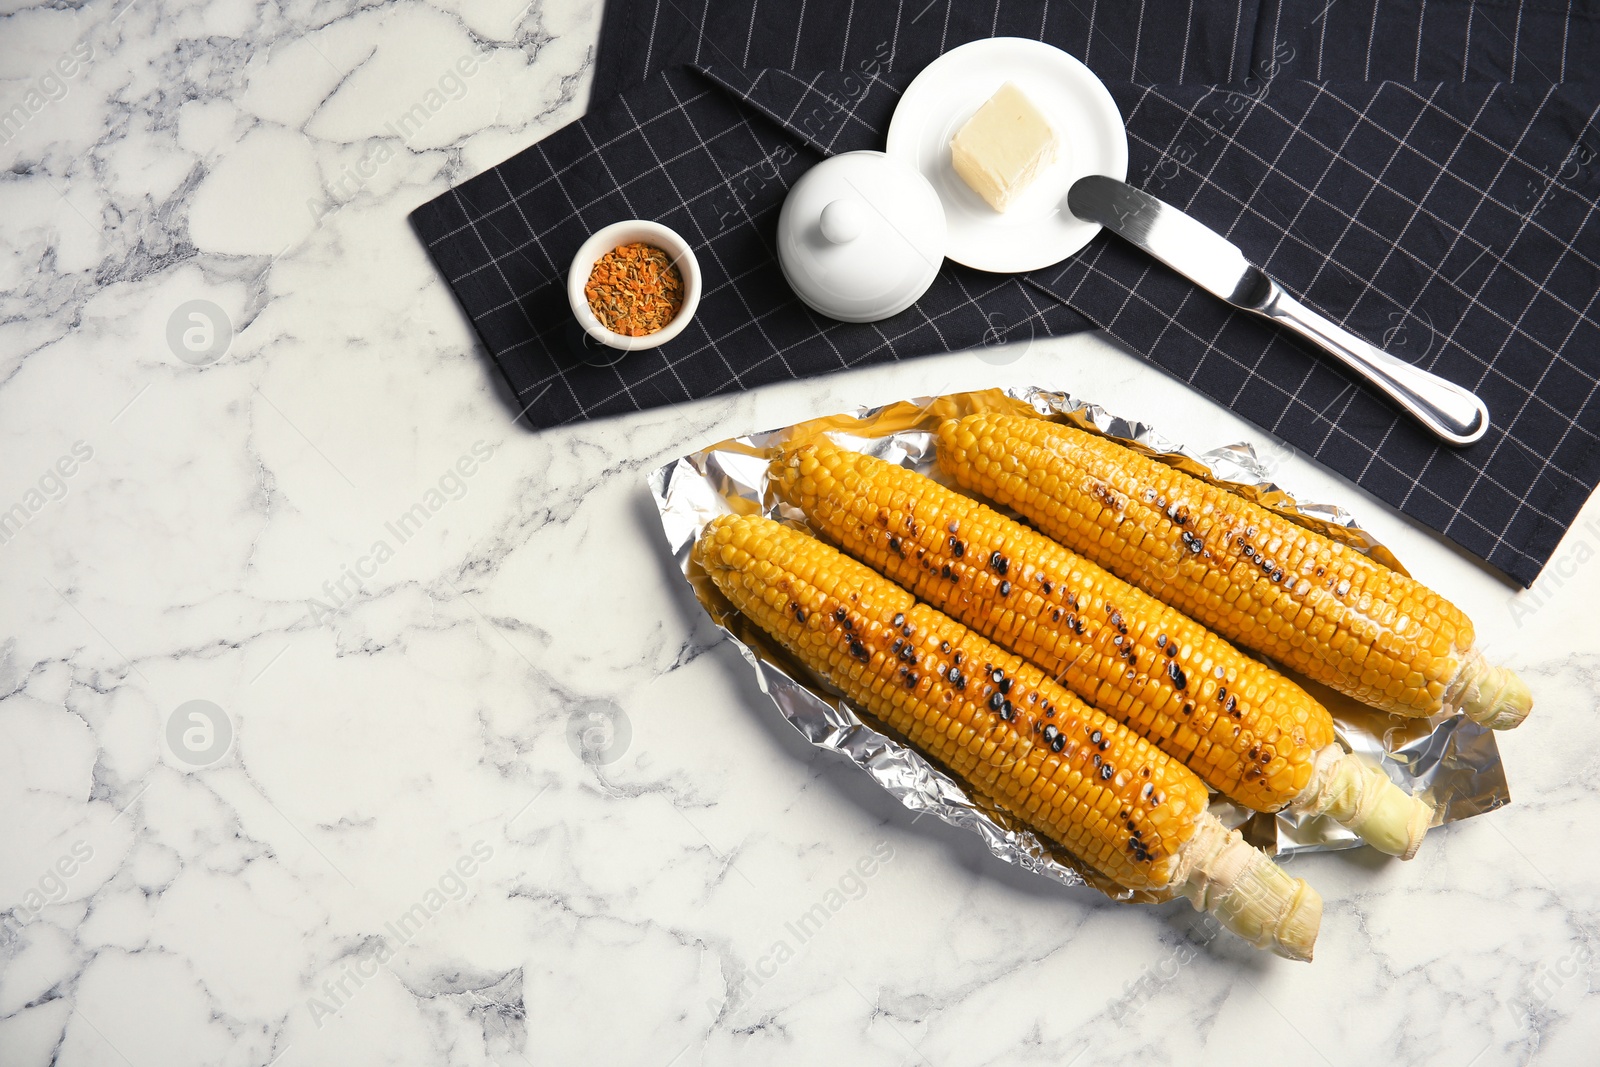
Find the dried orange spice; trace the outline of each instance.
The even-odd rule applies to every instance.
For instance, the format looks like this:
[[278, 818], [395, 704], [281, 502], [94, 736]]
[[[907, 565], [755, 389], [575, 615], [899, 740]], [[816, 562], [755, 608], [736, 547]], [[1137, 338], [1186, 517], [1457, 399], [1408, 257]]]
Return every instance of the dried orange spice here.
[[584, 290], [589, 306], [602, 325], [613, 332], [627, 337], [639, 337], [657, 332], [670, 323], [682, 306], [684, 298], [682, 276], [665, 251], [642, 241], [618, 246], [596, 261]]

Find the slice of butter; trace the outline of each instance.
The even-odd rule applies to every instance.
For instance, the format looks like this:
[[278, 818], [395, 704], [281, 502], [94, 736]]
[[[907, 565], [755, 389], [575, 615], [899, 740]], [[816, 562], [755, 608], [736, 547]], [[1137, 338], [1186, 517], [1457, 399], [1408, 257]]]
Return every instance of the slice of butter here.
[[1007, 82], [963, 125], [951, 142], [953, 165], [958, 175], [997, 211], [1004, 212], [1016, 197], [1057, 157], [1058, 140], [1046, 117], [1014, 83]]

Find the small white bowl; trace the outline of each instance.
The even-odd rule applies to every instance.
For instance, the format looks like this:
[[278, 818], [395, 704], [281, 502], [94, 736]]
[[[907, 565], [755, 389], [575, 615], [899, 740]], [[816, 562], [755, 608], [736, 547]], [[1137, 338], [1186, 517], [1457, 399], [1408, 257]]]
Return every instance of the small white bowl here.
[[[650, 349], [663, 344], [679, 335], [688, 324], [697, 308], [702, 284], [700, 268], [691, 246], [674, 230], [655, 222], [643, 220], [629, 220], [609, 225], [594, 233], [580, 248], [573, 259], [568, 278], [568, 294], [572, 312], [587, 335], [610, 347], [626, 351]], [[683, 302], [675, 317], [659, 331], [639, 337], [624, 336], [606, 328], [593, 313], [584, 291], [596, 261], [618, 246], [640, 241], [662, 249], [678, 269], [683, 285]]]

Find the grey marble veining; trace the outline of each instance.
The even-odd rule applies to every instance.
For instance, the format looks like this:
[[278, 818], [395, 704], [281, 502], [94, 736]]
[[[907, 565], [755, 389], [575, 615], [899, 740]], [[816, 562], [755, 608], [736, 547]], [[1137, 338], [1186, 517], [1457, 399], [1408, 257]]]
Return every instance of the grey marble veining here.
[[[672, 1063], [1235, 1063], [1263, 1055], [1311, 1064], [1575, 1064], [1595, 1062], [1600, 905], [1591, 840], [1599, 813], [1600, 505], [1590, 505], [1533, 591], [1517, 594], [1433, 537], [1102, 339], [1083, 337], [929, 359], [532, 435], [404, 221], [413, 207], [582, 113], [599, 23], [596, 3], [325, 5], [95, 1], [7, 6], [0, 15], [0, 964], [0, 1063], [31, 1064]], [[1514, 805], [1434, 833], [1408, 865], [1356, 851], [1294, 861], [1328, 901], [1315, 964], [1289, 965], [1210, 936], [1187, 906], [1120, 907], [996, 864], [975, 841], [902, 811], [852, 768], [816, 756], [763, 702], [668, 565], [642, 475], [663, 460], [724, 436], [895, 397], [1022, 382], [1062, 387], [1200, 446], [1255, 439], [1298, 494], [1345, 502], [1425, 580], [1469, 610], [1494, 656], [1525, 671], [1539, 704], [1526, 726], [1502, 738]]]

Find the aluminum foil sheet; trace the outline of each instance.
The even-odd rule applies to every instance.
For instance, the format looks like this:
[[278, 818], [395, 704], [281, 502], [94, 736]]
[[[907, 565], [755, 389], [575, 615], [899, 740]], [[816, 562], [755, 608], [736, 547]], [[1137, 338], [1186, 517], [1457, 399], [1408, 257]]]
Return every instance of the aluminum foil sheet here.
[[[1130, 892], [1105, 881], [934, 766], [886, 727], [832, 693], [733, 609], [704, 574], [690, 564], [690, 550], [706, 523], [721, 513], [760, 514], [804, 529], [804, 518], [767, 491], [767, 458], [772, 447], [794, 438], [825, 434], [836, 443], [918, 471], [946, 484], [935, 463], [933, 430], [942, 420], [985, 410], [1043, 415], [1106, 436], [1264, 505], [1326, 536], [1340, 540], [1405, 574], [1400, 562], [1337, 505], [1298, 502], [1271, 481], [1269, 471], [1250, 444], [1241, 443], [1198, 454], [1172, 442], [1144, 423], [1130, 422], [1058, 391], [1030, 387], [918, 398], [723, 441], [655, 469], [648, 478], [674, 558], [708, 614], [741, 652], [777, 709], [811, 744], [843, 754], [913, 812], [928, 813], [978, 835], [995, 856], [1070, 886], [1090, 886], [1118, 900], [1155, 900], [1157, 896]], [[1333, 713], [1340, 740], [1353, 751], [1381, 764], [1393, 780], [1434, 803], [1437, 822], [1450, 822], [1504, 806], [1510, 798], [1493, 732], [1457, 714], [1412, 720], [1380, 713], [1286, 670]], [[1213, 795], [1211, 809], [1228, 825], [1238, 827], [1252, 843], [1278, 856], [1358, 846], [1360, 839], [1328, 818], [1252, 813]]]

